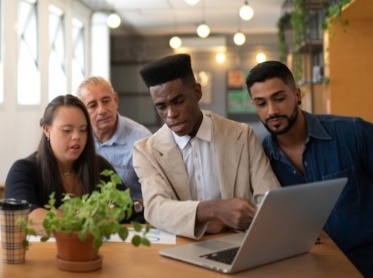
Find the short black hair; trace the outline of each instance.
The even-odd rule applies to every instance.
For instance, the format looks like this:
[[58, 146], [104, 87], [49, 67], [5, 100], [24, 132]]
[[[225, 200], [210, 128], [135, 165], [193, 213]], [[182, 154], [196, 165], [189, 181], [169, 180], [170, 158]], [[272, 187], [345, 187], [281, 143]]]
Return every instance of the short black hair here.
[[245, 82], [249, 93], [251, 97], [250, 88], [257, 82], [263, 82], [268, 79], [275, 78], [279, 78], [287, 85], [292, 88], [296, 89], [296, 83], [293, 74], [287, 66], [281, 62], [277, 61], [266, 61], [256, 65], [255, 67], [251, 69], [247, 77]]
[[147, 87], [159, 85], [179, 78], [185, 81], [195, 81], [195, 80], [191, 64], [191, 59], [190, 55], [182, 53], [184, 54], [178, 54], [167, 56], [157, 60], [148, 63], [140, 70], [140, 74]]

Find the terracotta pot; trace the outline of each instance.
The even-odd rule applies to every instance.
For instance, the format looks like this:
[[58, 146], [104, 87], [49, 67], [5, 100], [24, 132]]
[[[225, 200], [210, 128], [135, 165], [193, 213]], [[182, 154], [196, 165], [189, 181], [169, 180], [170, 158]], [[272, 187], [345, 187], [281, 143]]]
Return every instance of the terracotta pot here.
[[101, 268], [102, 264], [102, 257], [98, 253], [99, 250], [93, 247], [92, 243], [93, 241], [93, 236], [89, 235], [85, 241], [80, 240], [77, 233], [72, 233], [70, 234], [62, 232], [60, 233], [54, 233], [56, 241], [57, 249], [56, 263], [58, 268], [65, 271], [82, 272], [91, 271], [96, 270]]
[[89, 261], [97, 259], [99, 257], [98, 253], [98, 249], [94, 248], [92, 244], [93, 240], [93, 236], [89, 234], [84, 242], [80, 240], [77, 233], [72, 233], [70, 234], [62, 232], [60, 233], [54, 233], [56, 240], [58, 256], [60, 259], [70, 261]]

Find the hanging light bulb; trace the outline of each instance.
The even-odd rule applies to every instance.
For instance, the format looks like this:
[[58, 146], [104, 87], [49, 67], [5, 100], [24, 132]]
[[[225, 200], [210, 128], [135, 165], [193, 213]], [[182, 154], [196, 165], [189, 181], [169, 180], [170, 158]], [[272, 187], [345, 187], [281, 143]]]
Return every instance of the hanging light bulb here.
[[177, 19], [175, 13], [174, 15], [175, 32], [175, 35], [169, 40], [169, 44], [171, 48], [176, 49], [180, 48], [182, 44], [182, 42], [181, 38], [176, 35], [178, 33], [177, 30], [178, 28], [177, 23]]
[[202, 5], [202, 18], [203, 22], [197, 27], [197, 33], [199, 37], [204, 38], [208, 37], [210, 33], [210, 29], [208, 25], [205, 22], [205, 0], [203, 0]]
[[185, 0], [186, 3], [190, 5], [194, 5], [198, 3], [200, 1], [198, 0]]
[[204, 38], [208, 37], [210, 33], [210, 29], [208, 25], [204, 23], [200, 24], [197, 28], [197, 33], [199, 37]]
[[247, 21], [251, 19], [253, 17], [254, 13], [253, 9], [249, 5], [247, 0], [243, 3], [245, 4], [240, 8], [239, 12], [240, 16], [242, 19]]
[[246, 40], [246, 39], [245, 35], [241, 32], [238, 32], [234, 35], [233, 40], [235, 44], [240, 46], [244, 44]]
[[113, 12], [113, 13], [110, 14], [107, 19], [107, 24], [110, 28], [114, 28], [112, 29], [119, 27], [121, 23], [121, 19], [120, 19], [119, 15]]
[[226, 58], [226, 57], [225, 53], [221, 52], [220, 52], [218, 53], [217, 53], [215, 58], [217, 63], [218, 63], [220, 64], [225, 62]]
[[265, 62], [266, 60], [266, 55], [263, 53], [261, 52], [257, 54], [256, 57], [256, 61], [259, 63]]
[[181, 41], [180, 37], [176, 36], [174, 36], [169, 40], [169, 44], [171, 48], [176, 49], [180, 48], [182, 44], [182, 39]]

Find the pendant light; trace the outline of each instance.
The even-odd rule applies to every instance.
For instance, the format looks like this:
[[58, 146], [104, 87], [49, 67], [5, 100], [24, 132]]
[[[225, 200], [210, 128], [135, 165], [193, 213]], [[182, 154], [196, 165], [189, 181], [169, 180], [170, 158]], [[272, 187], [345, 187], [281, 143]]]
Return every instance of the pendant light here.
[[265, 54], [263, 52], [260, 52], [256, 55], [256, 59], [257, 63], [261, 63], [265, 61], [267, 60], [265, 59], [267, 59]]
[[111, 11], [109, 10], [113, 11], [108, 15], [106, 22], [109, 27], [113, 29], [114, 29], [120, 26], [121, 22], [121, 18], [120, 17], [115, 11], [116, 6], [115, 5], [115, 0], [110, 4], [112, 4], [110, 9], [107, 10]]
[[234, 35], [233, 40], [235, 44], [240, 46], [244, 44], [246, 40], [246, 39], [245, 35], [241, 32], [238, 32]]
[[249, 20], [253, 18], [254, 12], [250, 5], [249, 5], [247, 0], [245, 0], [244, 5], [240, 8], [239, 13], [240, 17], [244, 20], [248, 21]]
[[197, 33], [199, 37], [204, 38], [208, 37], [210, 33], [210, 29], [208, 25], [203, 22], [203, 23], [198, 26], [197, 29]]
[[243, 45], [245, 43], [246, 39], [245, 35], [241, 32], [241, 20], [238, 16], [238, 32], [236, 33], [235, 34], [233, 38], [234, 43], [239, 46]]
[[[171, 48], [176, 49], [180, 48], [182, 44], [182, 41], [180, 37], [176, 35], [175, 35], [169, 40], [169, 44]], [[177, 19], [175, 14], [174, 16], [174, 24], [175, 34], [177, 34], [178, 28], [177, 23]]]
[[202, 16], [203, 20], [201, 24], [197, 27], [197, 33], [199, 37], [204, 38], [208, 37], [210, 33], [210, 29], [208, 25], [205, 22], [205, 1], [203, 1], [202, 4]]
[[120, 26], [121, 22], [121, 18], [120, 17], [117, 13], [113, 12], [107, 17], [107, 24], [109, 27], [114, 29]]
[[176, 49], [180, 48], [182, 44], [182, 39], [181, 41], [180, 37], [176, 36], [174, 36], [169, 40], [169, 44], [171, 48]]

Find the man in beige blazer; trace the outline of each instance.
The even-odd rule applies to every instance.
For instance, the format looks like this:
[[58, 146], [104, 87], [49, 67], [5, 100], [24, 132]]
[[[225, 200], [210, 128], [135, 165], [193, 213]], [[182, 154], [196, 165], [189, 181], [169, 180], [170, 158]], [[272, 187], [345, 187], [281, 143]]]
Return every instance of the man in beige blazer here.
[[229, 120], [209, 111], [202, 111], [198, 103], [202, 95], [201, 86], [195, 80], [191, 66], [190, 56], [186, 54], [177, 54], [146, 64], [140, 73], [149, 90], [159, 115], [165, 123], [154, 135], [134, 143], [133, 164], [142, 187], [145, 210], [145, 218], [151, 225], [175, 234], [198, 239], [205, 233], [217, 233], [229, 229], [246, 229], [249, 225], [263, 194], [270, 189], [278, 188], [279, 184], [273, 172], [260, 143], [250, 126]]

